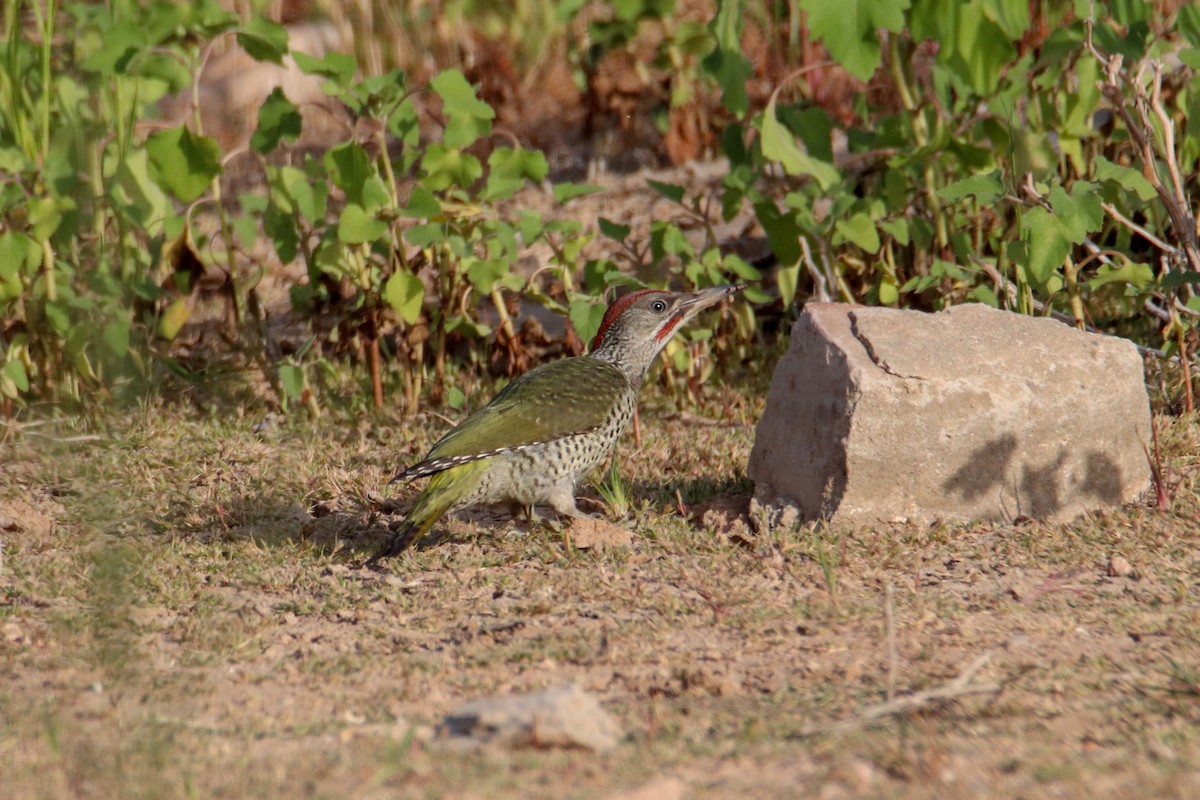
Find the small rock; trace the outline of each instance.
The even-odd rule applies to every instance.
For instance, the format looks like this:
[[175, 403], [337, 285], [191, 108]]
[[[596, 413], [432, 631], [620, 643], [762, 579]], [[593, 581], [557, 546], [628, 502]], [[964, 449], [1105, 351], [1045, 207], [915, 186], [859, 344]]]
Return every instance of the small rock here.
[[870, 762], [860, 759], [852, 759], [832, 769], [830, 776], [831, 779], [838, 781], [854, 792], [859, 794], [866, 793], [870, 788], [875, 776], [875, 768]]
[[596, 698], [577, 686], [548, 689], [527, 695], [481, 698], [471, 701], [445, 717], [439, 729], [439, 735], [444, 738], [463, 738], [469, 743], [480, 745], [495, 742], [511, 746], [572, 747], [604, 752], [613, 747], [619, 739], [620, 732], [615, 721], [600, 705]]
[[16, 645], [27, 644], [26, 636], [22, 628], [14, 621], [9, 620], [0, 627], [0, 639], [9, 644]]
[[1134, 578], [1138, 578], [1138, 572], [1128, 559], [1120, 555], [1113, 555], [1110, 559], [1107, 569], [1107, 575], [1111, 577]]
[[604, 520], [590, 517], [580, 517], [572, 521], [569, 531], [570, 538], [576, 548], [581, 549], [587, 549], [611, 547], [631, 547], [633, 542], [633, 533], [627, 529], [612, 524]]

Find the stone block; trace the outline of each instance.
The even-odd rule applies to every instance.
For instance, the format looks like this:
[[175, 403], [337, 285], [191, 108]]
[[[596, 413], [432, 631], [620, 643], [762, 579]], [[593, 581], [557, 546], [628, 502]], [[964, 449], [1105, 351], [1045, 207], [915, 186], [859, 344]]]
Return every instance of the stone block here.
[[1133, 502], [1148, 486], [1151, 419], [1141, 357], [1131, 341], [1082, 332], [1052, 319], [1028, 317], [972, 303], [933, 313], [833, 304], [809, 304], [793, 328], [789, 349], [776, 369], [750, 458], [748, 474], [756, 482], [755, 511], [770, 524], [783, 517], [856, 526], [879, 522], [1035, 518], [1066, 520], [1086, 510]]
[[588, 749], [597, 752], [605, 752], [617, 744], [621, 735], [617, 722], [602, 707], [597, 699], [577, 686], [550, 688], [529, 694], [482, 697], [471, 701], [446, 716], [438, 731], [441, 736], [459, 744], [480, 745], [492, 743], [509, 746], [564, 747]]

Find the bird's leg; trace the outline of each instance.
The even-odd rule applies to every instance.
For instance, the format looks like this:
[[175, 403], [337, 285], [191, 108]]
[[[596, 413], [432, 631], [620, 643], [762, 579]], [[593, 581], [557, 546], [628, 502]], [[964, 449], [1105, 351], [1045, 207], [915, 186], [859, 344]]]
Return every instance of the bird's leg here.
[[551, 506], [560, 516], [559, 525], [554, 528], [561, 531], [568, 546], [570, 549], [571, 541], [569, 532], [562, 527], [563, 518], [583, 518], [589, 516], [577, 508], [573, 482], [565, 482], [559, 484], [546, 499]]
[[561, 516], [575, 518], [588, 516], [577, 508], [576, 501], [573, 490], [573, 485], [561, 486], [556, 487], [553, 493], [546, 498], [551, 507]]
[[529, 530], [531, 532], [537, 520], [537, 516], [535, 512], [534, 504], [530, 503], [525, 503], [515, 500], [510, 500], [504, 504], [508, 511], [515, 520], [522, 517], [526, 522]]

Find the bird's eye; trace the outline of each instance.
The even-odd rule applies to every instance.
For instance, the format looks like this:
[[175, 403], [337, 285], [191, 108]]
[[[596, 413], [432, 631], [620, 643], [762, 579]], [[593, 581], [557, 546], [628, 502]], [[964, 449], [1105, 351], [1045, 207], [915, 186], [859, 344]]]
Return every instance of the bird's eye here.
[[651, 309], [656, 312], [663, 312], [667, 309], [667, 305], [665, 301], [661, 300], [655, 300], [651, 305]]

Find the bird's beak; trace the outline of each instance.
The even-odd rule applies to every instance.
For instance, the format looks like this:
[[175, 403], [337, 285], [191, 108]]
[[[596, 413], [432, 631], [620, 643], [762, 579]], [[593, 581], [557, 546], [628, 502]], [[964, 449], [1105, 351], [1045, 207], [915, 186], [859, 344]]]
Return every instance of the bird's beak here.
[[662, 343], [683, 325], [708, 308], [715, 305], [724, 299], [743, 290], [746, 285], [738, 284], [704, 289], [683, 295], [677, 302], [672, 314], [660, 327], [654, 337]]
[[745, 284], [737, 284], [703, 289], [685, 295], [678, 308], [686, 313], [685, 319], [690, 319], [700, 312], [745, 289]]

